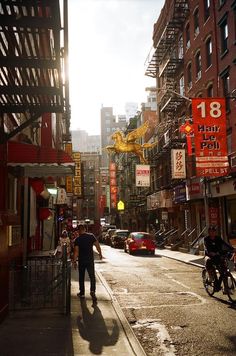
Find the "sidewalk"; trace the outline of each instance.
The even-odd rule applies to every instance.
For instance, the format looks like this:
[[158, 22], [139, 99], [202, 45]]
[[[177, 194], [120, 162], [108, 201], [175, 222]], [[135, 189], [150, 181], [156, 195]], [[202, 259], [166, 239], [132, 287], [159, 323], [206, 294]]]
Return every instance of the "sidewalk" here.
[[15, 313], [8, 317], [0, 326], [0, 352], [1, 356], [83, 356], [90, 355], [145, 356], [145, 353], [135, 336], [121, 309], [116, 301], [109, 292], [109, 288], [101, 275], [97, 272], [97, 295], [98, 301], [97, 305], [93, 305], [89, 292], [89, 282], [87, 278], [86, 283], [86, 298], [81, 300], [77, 297], [78, 287], [78, 271], [72, 270], [71, 293], [71, 314], [67, 316], [58, 313], [58, 311], [23, 311]]
[[205, 263], [204, 256], [189, 254], [191, 253], [185, 253], [177, 251], [173, 251], [168, 249], [156, 249], [156, 251], [155, 253], [159, 255], [177, 260], [185, 263], [194, 265], [198, 267], [203, 267]]

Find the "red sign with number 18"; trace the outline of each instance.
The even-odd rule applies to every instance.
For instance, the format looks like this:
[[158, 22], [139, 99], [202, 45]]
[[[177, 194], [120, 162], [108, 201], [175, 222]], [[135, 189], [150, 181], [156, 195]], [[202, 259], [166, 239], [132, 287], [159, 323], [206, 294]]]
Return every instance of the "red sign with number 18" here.
[[193, 98], [192, 103], [193, 121], [195, 145], [196, 165], [196, 172], [197, 176], [223, 176], [227, 174], [229, 165], [227, 153], [226, 128], [225, 98]]

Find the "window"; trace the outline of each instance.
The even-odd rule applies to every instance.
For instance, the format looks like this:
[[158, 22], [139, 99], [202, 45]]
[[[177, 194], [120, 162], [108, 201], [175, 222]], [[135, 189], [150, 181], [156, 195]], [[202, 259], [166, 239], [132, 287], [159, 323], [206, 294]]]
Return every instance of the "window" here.
[[223, 71], [220, 75], [222, 82], [223, 94], [226, 99], [226, 111], [229, 111], [230, 109], [230, 100], [229, 96], [230, 92], [230, 80], [228, 68], [227, 69]]
[[187, 24], [186, 29], [186, 49], [190, 48], [190, 26], [191, 25]]
[[211, 66], [212, 64], [212, 39], [210, 38], [208, 38], [206, 42], [206, 62], [207, 68]]
[[194, 13], [194, 34], [196, 37], [199, 33], [199, 12], [198, 8], [197, 8]]
[[182, 34], [179, 38], [178, 43], [178, 58], [181, 59], [183, 58], [183, 37]]
[[204, 17], [205, 23], [208, 18], [209, 18], [210, 14], [210, 0], [204, 0]]
[[187, 82], [188, 88], [189, 90], [192, 86], [192, 66], [190, 62], [187, 67]]
[[211, 85], [208, 85], [207, 90], [207, 97], [213, 97], [213, 84], [209, 84]]
[[201, 77], [201, 55], [200, 51], [198, 51], [195, 57], [195, 62], [196, 76], [196, 80], [199, 80]]
[[11, 175], [9, 175], [8, 178], [8, 193], [7, 206], [8, 210], [9, 210], [14, 213], [17, 213], [17, 179]]
[[185, 94], [184, 85], [184, 77], [183, 74], [180, 78], [179, 83], [179, 91], [180, 95], [184, 95]]
[[224, 17], [219, 23], [220, 29], [221, 47], [221, 54], [224, 54], [228, 49], [228, 27], [227, 18], [225, 15]]

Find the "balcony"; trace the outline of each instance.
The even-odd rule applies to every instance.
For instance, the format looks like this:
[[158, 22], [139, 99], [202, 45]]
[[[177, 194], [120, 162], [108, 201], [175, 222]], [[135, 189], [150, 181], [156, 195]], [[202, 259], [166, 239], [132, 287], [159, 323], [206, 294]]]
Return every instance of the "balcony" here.
[[170, 58], [166, 58], [159, 66], [159, 71], [158, 76], [160, 77], [165, 74], [167, 78], [168, 77], [174, 77], [176, 72], [180, 66], [183, 62], [183, 58], [169, 57]]
[[60, 44], [61, 29], [60, 8], [59, 0], [51, 1], [29, 1], [27, 0], [15, 1], [6, 0], [1, 2], [0, 10], [0, 105], [0, 113], [4, 118], [9, 116], [15, 127], [3, 137], [3, 142], [8, 140], [16, 134], [34, 122], [44, 113], [63, 113], [65, 110], [65, 99], [62, 78], [62, 60]]
[[172, 91], [167, 89], [167, 90], [162, 97], [161, 101], [160, 102], [160, 112], [172, 113], [176, 111], [178, 107], [186, 102], [186, 99], [180, 95], [181, 96], [176, 95], [179, 94]]
[[157, 21], [154, 26], [153, 39], [153, 46], [149, 54], [145, 63], [146, 70], [145, 75], [152, 77], [156, 77], [159, 69], [158, 68], [167, 52], [171, 53], [176, 43], [179, 32], [181, 31], [184, 23], [189, 13], [188, 4], [188, 0], [167, 0]]

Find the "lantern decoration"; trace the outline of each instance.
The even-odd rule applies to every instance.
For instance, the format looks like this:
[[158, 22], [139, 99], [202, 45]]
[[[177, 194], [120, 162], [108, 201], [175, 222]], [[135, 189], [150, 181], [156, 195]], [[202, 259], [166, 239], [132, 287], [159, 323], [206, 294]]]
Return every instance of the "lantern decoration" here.
[[187, 149], [188, 155], [192, 155], [192, 148], [191, 135], [193, 132], [193, 125], [188, 121], [186, 121], [186, 123], [180, 126], [180, 132], [185, 133], [186, 137], [187, 145]]
[[37, 196], [41, 194], [42, 191], [44, 191], [44, 182], [40, 179], [30, 179], [30, 184], [31, 186], [35, 192]]
[[45, 187], [44, 182], [40, 179], [31, 179], [30, 182], [31, 187], [32, 187], [36, 194], [36, 196], [40, 196], [45, 199], [48, 199], [50, 195], [48, 191]]

